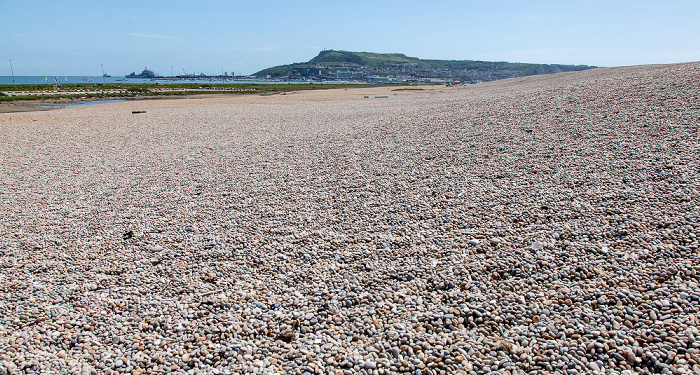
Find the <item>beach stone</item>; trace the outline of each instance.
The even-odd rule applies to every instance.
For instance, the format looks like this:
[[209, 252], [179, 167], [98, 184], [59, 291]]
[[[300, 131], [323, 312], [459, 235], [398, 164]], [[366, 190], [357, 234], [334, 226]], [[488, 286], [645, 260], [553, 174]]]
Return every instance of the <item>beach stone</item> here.
[[397, 347], [392, 347], [391, 349], [391, 353], [394, 358], [399, 358], [400, 353], [400, 349]]
[[[697, 373], [700, 350], [698, 272], [697, 208], [700, 140], [697, 136], [698, 63], [607, 68], [446, 87], [421, 86], [422, 90], [404, 90], [397, 86], [330, 88], [261, 95], [253, 85], [217, 87], [228, 94], [173, 100], [135, 101], [0, 115], [0, 174], [0, 290], [3, 294], [0, 322], [0, 369], [20, 373], [422, 374], [551, 373]], [[148, 107], [147, 116], [124, 115]], [[385, 101], [364, 101], [362, 97], [387, 96]]]
[[155, 245], [150, 247], [149, 248], [150, 251], [156, 253], [154, 252], [159, 252], [163, 251], [163, 247], [159, 245]]

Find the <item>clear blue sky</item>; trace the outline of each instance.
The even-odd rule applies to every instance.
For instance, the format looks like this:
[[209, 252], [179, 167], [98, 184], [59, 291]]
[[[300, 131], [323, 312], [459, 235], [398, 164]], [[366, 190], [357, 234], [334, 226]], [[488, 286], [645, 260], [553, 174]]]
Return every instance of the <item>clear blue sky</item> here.
[[181, 72], [218, 74], [222, 71], [249, 74], [270, 66], [307, 61], [324, 49], [394, 53], [427, 59], [476, 60], [613, 66], [700, 61], [700, 0], [452, 0], [448, 1], [386, 0], [288, 0], [109, 1], [105, 0], [0, 0], [0, 75], [10, 75], [10, 59], [16, 75], [101, 75], [101, 63], [107, 73], [117, 76], [147, 67], [162, 75]]

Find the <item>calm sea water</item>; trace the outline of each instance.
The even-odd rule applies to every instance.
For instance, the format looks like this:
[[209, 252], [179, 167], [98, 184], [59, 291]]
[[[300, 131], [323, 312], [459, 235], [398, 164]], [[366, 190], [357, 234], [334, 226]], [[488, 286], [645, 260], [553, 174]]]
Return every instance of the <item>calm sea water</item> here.
[[[195, 80], [164, 80], [134, 79], [130, 78], [125, 81], [125, 77], [104, 77], [104, 83], [129, 83], [133, 84], [144, 83], [158, 83], [162, 84], [185, 83], [216, 84], [220, 84], [224, 83], [229, 84], [290, 84], [299, 82], [256, 81], [238, 81], [204, 80], [199, 79]], [[84, 83], [103, 83], [103, 77], [99, 76], [15, 76], [14, 81], [16, 85], [31, 84], [54, 84], [60, 82], [62, 84], [71, 83], [69, 84]], [[10, 76], [0, 76], [0, 84], [12, 84], [14, 79]], [[318, 83], [339, 84], [343, 82], [313, 82]]]

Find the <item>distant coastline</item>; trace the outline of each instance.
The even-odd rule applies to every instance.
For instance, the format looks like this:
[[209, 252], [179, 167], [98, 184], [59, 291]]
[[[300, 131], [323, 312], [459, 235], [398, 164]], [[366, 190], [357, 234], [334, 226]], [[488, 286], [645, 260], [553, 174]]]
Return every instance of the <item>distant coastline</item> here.
[[190, 82], [207, 84], [252, 82], [259, 83], [276, 83], [289, 82], [298, 83], [345, 82], [382, 84], [425, 83], [475, 83], [526, 76], [585, 70], [596, 68], [596, 66], [578, 65], [518, 63], [469, 60], [434, 60], [411, 57], [398, 53], [355, 52], [330, 49], [322, 51], [315, 57], [307, 62], [276, 66], [264, 69], [248, 76], [236, 76], [222, 70], [221, 74], [213, 75], [186, 73], [179, 75], [162, 76], [145, 67], [139, 74], [136, 70], [123, 76], [112, 76], [106, 73], [100, 76], [0, 76], [0, 84], [19, 84], [114, 83], [177, 83]]
[[[223, 79], [213, 76], [199, 76], [195, 78], [167, 77], [159, 77], [151, 79], [137, 78], [130, 78], [115, 76], [110, 77], [94, 76], [55, 76], [14, 76], [15, 85], [28, 85], [78, 84], [89, 83], [93, 84], [108, 83], [128, 83], [135, 84], [148, 83], [167, 84], [174, 83], [178, 84], [183, 83], [214, 84], [241, 84], [243, 83], [256, 84], [300, 83], [297, 81], [290, 82], [280, 79], [264, 79], [248, 76], [238, 76], [234, 78]], [[13, 77], [9, 76], [0, 76], [0, 85], [13, 85]], [[324, 81], [308, 81], [312, 83], [327, 83]], [[330, 83], [336, 84], [341, 83], [340, 81], [331, 81]]]

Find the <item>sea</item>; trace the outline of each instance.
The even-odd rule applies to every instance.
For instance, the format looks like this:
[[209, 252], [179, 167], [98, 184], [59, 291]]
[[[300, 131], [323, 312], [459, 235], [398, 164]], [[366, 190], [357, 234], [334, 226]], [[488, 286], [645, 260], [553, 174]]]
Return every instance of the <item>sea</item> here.
[[55, 84], [98, 83], [127, 83], [134, 84], [147, 83], [170, 84], [192, 83], [207, 84], [285, 84], [314, 83], [341, 84], [346, 82], [330, 81], [318, 82], [280, 81], [272, 80], [238, 79], [234, 80], [228, 79], [165, 79], [145, 79], [117, 77], [87, 76], [14, 76], [0, 76], [0, 84], [15, 84], [19, 85], [30, 84]]

